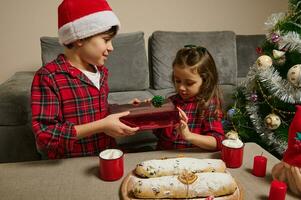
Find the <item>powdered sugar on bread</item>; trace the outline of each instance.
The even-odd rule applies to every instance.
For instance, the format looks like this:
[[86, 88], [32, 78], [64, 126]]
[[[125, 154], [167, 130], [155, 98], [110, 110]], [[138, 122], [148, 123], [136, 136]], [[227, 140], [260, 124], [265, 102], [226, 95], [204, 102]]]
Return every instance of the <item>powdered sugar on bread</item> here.
[[178, 175], [183, 172], [185, 171], [189, 171], [194, 173], [209, 172], [225, 172], [226, 167], [224, 162], [222, 160], [218, 159], [204, 159], [190, 158], [185, 157], [181, 158], [174, 158], [159, 160], [151, 160], [145, 161], [137, 165], [135, 172], [138, 176], [145, 177], [157, 177], [174, 175]]
[[231, 175], [227, 173], [197, 173], [196, 176], [198, 177], [196, 181], [191, 184], [187, 185], [178, 180], [178, 176], [166, 176], [154, 178], [145, 179], [141, 178], [133, 177], [130, 181], [133, 186], [133, 194], [138, 198], [188, 198], [203, 197], [207, 197], [211, 195], [217, 197], [226, 195], [233, 194], [237, 188], [235, 181]]

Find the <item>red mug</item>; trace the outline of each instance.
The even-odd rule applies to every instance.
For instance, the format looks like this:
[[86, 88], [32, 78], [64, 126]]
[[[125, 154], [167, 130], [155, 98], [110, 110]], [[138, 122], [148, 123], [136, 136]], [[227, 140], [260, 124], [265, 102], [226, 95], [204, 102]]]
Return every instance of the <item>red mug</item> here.
[[234, 148], [236, 147], [230, 147], [225, 145], [224, 143], [225, 139], [222, 143], [221, 156], [222, 160], [225, 162], [226, 166], [226, 167], [231, 168], [237, 168], [241, 167], [243, 160], [243, 155], [244, 145], [243, 143], [241, 147]]
[[124, 167], [123, 156], [124, 155], [122, 151], [118, 149], [107, 149], [99, 153], [99, 178], [106, 181], [114, 181], [120, 179], [123, 175], [124, 171]]

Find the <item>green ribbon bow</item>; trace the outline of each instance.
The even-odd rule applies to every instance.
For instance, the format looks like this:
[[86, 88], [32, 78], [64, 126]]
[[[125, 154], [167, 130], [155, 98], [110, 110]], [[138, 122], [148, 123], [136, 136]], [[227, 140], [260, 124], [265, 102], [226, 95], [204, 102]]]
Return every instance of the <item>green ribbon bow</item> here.
[[160, 96], [161, 95], [157, 95], [153, 97], [151, 101], [152, 105], [155, 107], [161, 107], [163, 105], [164, 101], [164, 97]]

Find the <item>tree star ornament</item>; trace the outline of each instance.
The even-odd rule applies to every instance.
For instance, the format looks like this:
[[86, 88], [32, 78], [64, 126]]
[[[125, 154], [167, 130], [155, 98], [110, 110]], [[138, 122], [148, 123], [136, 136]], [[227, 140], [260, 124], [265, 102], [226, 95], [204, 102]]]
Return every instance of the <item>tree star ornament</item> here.
[[287, 74], [287, 78], [290, 83], [295, 87], [300, 88], [301, 86], [301, 64], [297, 64], [290, 68]]
[[281, 120], [279, 116], [275, 114], [272, 113], [272, 114], [267, 115], [264, 120], [265, 122], [266, 127], [271, 130], [275, 130], [276, 129], [280, 126], [281, 122]]
[[161, 107], [163, 105], [164, 101], [164, 97], [160, 96], [161, 95], [157, 95], [153, 97], [151, 101], [152, 105], [155, 107]]
[[258, 68], [259, 69], [263, 69], [263, 70], [268, 68], [272, 66], [273, 62], [271, 58], [272, 57], [270, 57], [266, 55], [264, 55], [260, 56], [256, 61], [256, 64]]

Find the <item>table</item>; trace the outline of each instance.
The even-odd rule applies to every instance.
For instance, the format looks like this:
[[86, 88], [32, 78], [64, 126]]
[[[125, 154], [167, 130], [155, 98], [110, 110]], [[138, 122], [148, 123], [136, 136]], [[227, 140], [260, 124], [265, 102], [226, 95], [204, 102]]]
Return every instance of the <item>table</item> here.
[[[30, 199], [31, 200], [75, 200], [80, 199], [91, 200], [98, 199], [115, 200], [119, 199], [119, 188], [123, 179], [113, 182], [104, 182], [98, 178], [98, 157], [82, 157], [78, 158], [55, 160], [46, 160], [29, 162], [13, 163], [8, 163], [0, 164], [0, 200], [13, 200], [17, 199], [24, 200]], [[270, 183], [272, 179], [270, 174], [272, 167], [280, 161], [255, 143], [246, 143], [245, 148], [243, 166], [237, 169], [229, 169], [230, 172], [242, 186], [244, 190], [246, 200], [253, 200], [257, 199], [262, 200], [267, 199], [269, 191]], [[144, 160], [166, 157], [174, 157], [180, 154], [198, 158], [220, 158], [220, 152], [203, 152], [198, 149], [170, 151], [157, 151], [134, 153], [125, 154], [124, 159], [125, 163], [125, 173], [123, 178], [140, 162]], [[251, 170], [253, 165], [253, 157], [262, 153], [268, 158], [267, 172], [267, 176], [263, 178], [256, 177], [251, 174]], [[292, 196], [289, 191], [285, 200], [300, 199]]]

